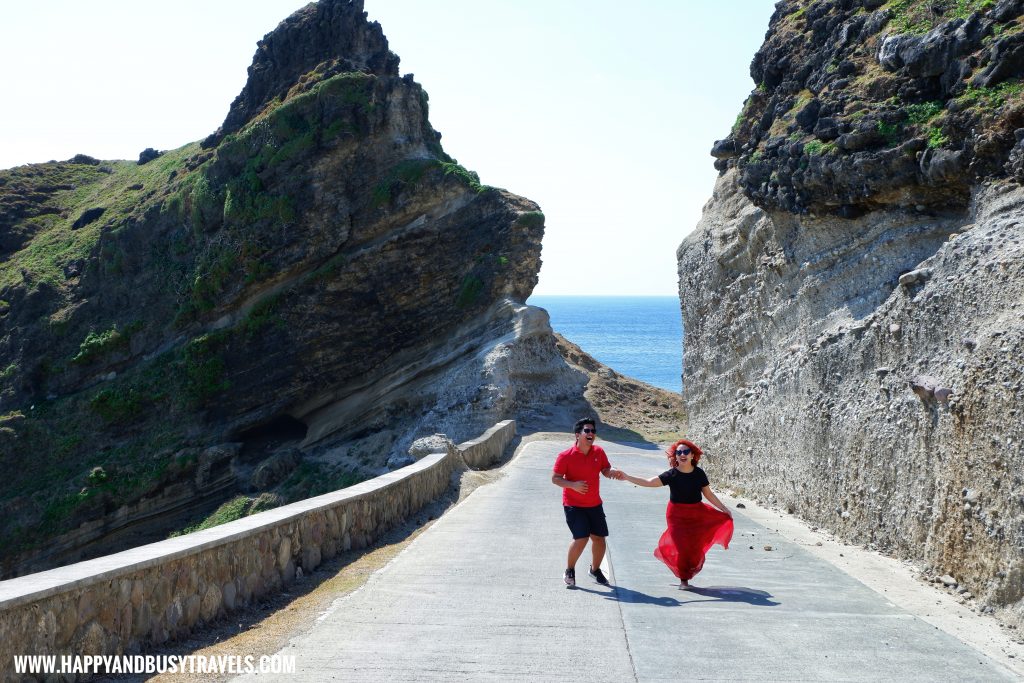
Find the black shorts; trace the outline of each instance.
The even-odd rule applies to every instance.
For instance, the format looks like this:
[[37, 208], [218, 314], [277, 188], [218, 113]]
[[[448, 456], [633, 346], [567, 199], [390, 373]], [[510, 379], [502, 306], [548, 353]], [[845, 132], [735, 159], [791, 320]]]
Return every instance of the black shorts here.
[[564, 506], [566, 521], [574, 539], [587, 538], [592, 535], [606, 538], [609, 534], [603, 506], [599, 505], [592, 507], [584, 507]]

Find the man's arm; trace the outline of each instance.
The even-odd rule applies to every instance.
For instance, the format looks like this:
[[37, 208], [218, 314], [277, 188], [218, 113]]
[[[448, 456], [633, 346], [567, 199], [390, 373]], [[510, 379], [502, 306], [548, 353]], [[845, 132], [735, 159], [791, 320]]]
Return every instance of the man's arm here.
[[551, 479], [552, 483], [562, 488], [568, 488], [582, 494], [586, 493], [588, 489], [588, 484], [584, 481], [570, 481], [565, 479], [564, 475], [557, 473], [553, 473]]
[[620, 480], [622, 479], [624, 474], [621, 470], [616, 470], [610, 466], [601, 470], [601, 474], [608, 478]]

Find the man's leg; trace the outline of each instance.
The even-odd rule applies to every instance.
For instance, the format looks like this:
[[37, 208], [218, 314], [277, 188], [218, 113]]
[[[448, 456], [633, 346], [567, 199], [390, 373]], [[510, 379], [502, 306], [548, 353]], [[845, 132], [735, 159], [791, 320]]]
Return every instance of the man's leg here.
[[606, 550], [606, 537], [591, 535], [590, 539], [592, 543], [592, 564], [591, 569], [598, 569], [602, 563]]
[[585, 537], [584, 538], [574, 539], [570, 545], [568, 550], [567, 563], [567, 568], [574, 568], [578, 560], [582, 554], [588, 542], [589, 538]]

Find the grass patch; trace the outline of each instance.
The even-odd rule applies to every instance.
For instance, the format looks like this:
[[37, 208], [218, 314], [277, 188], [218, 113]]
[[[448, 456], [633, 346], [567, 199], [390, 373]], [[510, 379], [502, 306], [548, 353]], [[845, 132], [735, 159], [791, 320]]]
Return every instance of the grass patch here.
[[288, 328], [285, 321], [276, 310], [280, 299], [280, 295], [273, 295], [268, 297], [254, 306], [241, 324], [240, 328], [242, 333], [249, 337], [255, 337], [261, 332], [272, 326], [282, 330]]
[[521, 226], [530, 229], [536, 229], [544, 226], [545, 216], [542, 211], [531, 211], [519, 215], [514, 224], [516, 226]]
[[[17, 285], [24, 281], [30, 284], [42, 282], [58, 289], [65, 288], [65, 268], [73, 262], [85, 260], [95, 252], [102, 234], [134, 220], [140, 220], [151, 205], [163, 199], [159, 197], [140, 197], [138, 192], [128, 190], [133, 186], [164, 187], [171, 172], [176, 172], [185, 160], [199, 148], [195, 143], [170, 151], [151, 163], [139, 167], [134, 161], [113, 161], [96, 165], [59, 162], [30, 165], [0, 172], [0, 195], [16, 201], [19, 196], [29, 196], [42, 213], [24, 220], [20, 223], [34, 228], [32, 238], [0, 264], [0, 288]], [[72, 228], [77, 217], [94, 208], [105, 208], [101, 218], [76, 230]]]
[[465, 277], [456, 300], [456, 306], [459, 308], [464, 308], [472, 305], [476, 303], [484, 289], [484, 284], [482, 280], [475, 275], [470, 274]]
[[410, 159], [399, 162], [391, 169], [386, 176], [374, 189], [371, 196], [371, 204], [375, 209], [391, 201], [396, 195], [407, 187], [416, 185], [430, 169], [437, 167], [441, 163], [435, 159]]
[[192, 340], [184, 349], [183, 358], [185, 374], [183, 392], [189, 407], [200, 407], [205, 405], [216, 395], [230, 388], [230, 383], [226, 378], [226, 365], [221, 353], [227, 334], [222, 332], [203, 335]]
[[218, 297], [238, 268], [238, 254], [236, 250], [225, 244], [212, 244], [206, 253], [199, 258], [191, 285], [191, 304], [196, 310], [203, 312], [211, 310], [215, 307]]
[[943, 133], [942, 129], [938, 127], [931, 127], [927, 133], [927, 144], [928, 148], [937, 149], [942, 147], [949, 143], [949, 137]]
[[480, 193], [488, 189], [488, 186], [482, 185], [479, 176], [476, 172], [470, 171], [466, 169], [455, 161], [451, 162], [441, 162], [440, 166], [443, 170], [445, 175], [454, 175], [460, 179], [474, 191]]
[[[0, 499], [11, 500], [19, 497], [31, 502], [29, 516], [20, 522], [10, 519], [0, 520], [0, 544], [13, 555], [40, 546], [55, 534], [63, 533], [106, 510], [128, 503], [153, 490], [175, 465], [170, 457], [153, 455], [176, 448], [182, 439], [182, 433], [172, 420], [164, 421], [167, 412], [147, 425], [142, 422], [151, 411], [140, 412], [128, 431], [119, 425], [114, 439], [98, 428], [95, 413], [89, 407], [95, 396], [80, 395], [54, 401], [38, 403], [31, 408], [11, 414], [0, 422], [13, 433], [14, 439], [0, 442], [0, 456], [8, 463], [17, 463], [28, 454], [46, 454], [50, 457], [31, 457], [31, 467], [12, 467], [0, 485]], [[123, 385], [110, 388], [108, 406], [119, 401], [132, 402]], [[123, 412], [133, 410], [123, 405], [112, 410]], [[138, 395], [139, 387], [127, 390]]]
[[93, 396], [90, 402], [90, 408], [108, 423], [126, 423], [139, 415], [143, 410], [147, 401], [145, 394], [133, 387], [104, 388]]
[[995, 6], [995, 0], [892, 0], [883, 7], [890, 12], [890, 27], [896, 34], [924, 34], [940, 24], [953, 19], [966, 19], [975, 12], [982, 12]]
[[830, 154], [835, 154], [838, 152], [838, 148], [836, 144], [832, 142], [825, 143], [819, 140], [814, 140], [804, 144], [804, 153], [810, 156], [818, 156]]
[[926, 124], [943, 112], [943, 103], [936, 101], [930, 102], [918, 103], [909, 105], [905, 107], [908, 123], [917, 126]]
[[903, 126], [899, 123], [891, 123], [880, 120], [877, 123], [876, 128], [886, 145], [893, 146], [899, 142], [903, 132]]
[[118, 329], [116, 325], [110, 329], [99, 333], [90, 331], [80, 345], [78, 353], [70, 360], [74, 363], [87, 363], [101, 356], [107, 355], [113, 352], [127, 348], [132, 335], [143, 327], [141, 322], [135, 322], [125, 327], [123, 331]]
[[204, 519], [179, 531], [170, 533], [170, 537], [176, 537], [207, 529], [240, 519], [248, 515], [252, 504], [254, 500], [244, 495], [240, 495], [224, 503], [215, 511]]
[[1018, 79], [1004, 82], [992, 87], [983, 87], [979, 88], [970, 86], [956, 101], [963, 106], [994, 109], [1002, 106], [1012, 99], [1018, 99], [1024, 91], [1024, 82]]

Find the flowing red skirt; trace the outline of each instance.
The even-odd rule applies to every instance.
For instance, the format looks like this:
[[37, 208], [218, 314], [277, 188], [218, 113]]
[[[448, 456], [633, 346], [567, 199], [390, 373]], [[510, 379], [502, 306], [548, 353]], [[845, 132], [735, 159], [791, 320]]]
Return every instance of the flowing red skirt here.
[[689, 580], [702, 569], [707, 551], [716, 543], [727, 549], [734, 530], [733, 520], [725, 513], [704, 502], [690, 504], [669, 502], [666, 512], [667, 529], [662, 535], [653, 554], [660, 560], [681, 580]]

